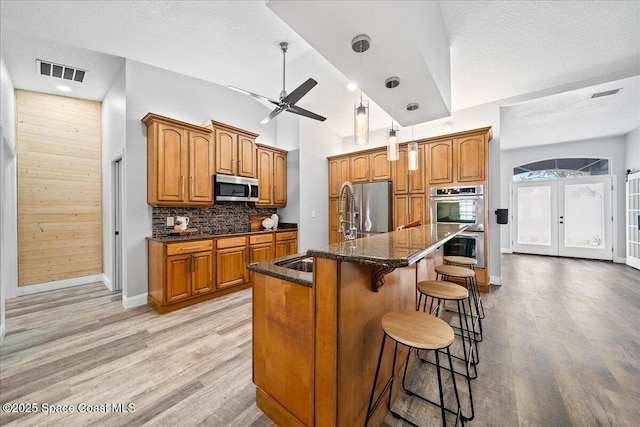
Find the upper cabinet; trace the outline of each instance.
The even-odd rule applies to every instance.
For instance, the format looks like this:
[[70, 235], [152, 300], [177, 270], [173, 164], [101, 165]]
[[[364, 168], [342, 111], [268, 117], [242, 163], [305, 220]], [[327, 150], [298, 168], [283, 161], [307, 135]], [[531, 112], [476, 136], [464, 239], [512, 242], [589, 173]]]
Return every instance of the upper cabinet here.
[[350, 156], [350, 172], [351, 182], [356, 183], [360, 182], [383, 181], [391, 179], [391, 163], [387, 159], [386, 149], [373, 152], [358, 154]]
[[258, 135], [226, 124], [211, 120], [206, 122], [203, 126], [214, 131], [216, 152], [215, 173], [221, 174], [256, 178], [256, 145], [255, 140]]
[[428, 144], [427, 155], [428, 159], [429, 181], [430, 185], [464, 183], [484, 181], [486, 176], [485, 172], [487, 165], [486, 147], [487, 143], [487, 133], [433, 142]]
[[345, 181], [349, 181], [349, 165], [350, 160], [348, 156], [344, 157], [329, 159], [329, 197], [338, 197], [342, 185]]
[[213, 204], [212, 176], [214, 169], [214, 148], [211, 130], [151, 113], [148, 113], [142, 120], [147, 127], [147, 204], [154, 206], [209, 206]]
[[407, 146], [400, 147], [398, 160], [394, 162], [393, 169], [393, 176], [394, 194], [421, 193], [425, 193], [425, 146], [422, 144], [418, 146], [418, 169], [413, 171], [408, 171], [408, 150]]
[[287, 182], [286, 165], [287, 151], [282, 150], [272, 147], [257, 144], [257, 174], [259, 182], [259, 190], [258, 200], [255, 206], [262, 207], [282, 207], [286, 206], [287, 200]]

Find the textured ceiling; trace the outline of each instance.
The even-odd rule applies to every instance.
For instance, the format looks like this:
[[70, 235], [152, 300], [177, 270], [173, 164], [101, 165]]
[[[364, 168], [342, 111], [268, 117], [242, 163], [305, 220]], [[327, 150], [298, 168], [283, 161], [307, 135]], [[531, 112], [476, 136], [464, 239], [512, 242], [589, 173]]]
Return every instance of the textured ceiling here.
[[[282, 56], [277, 46], [282, 40], [291, 43], [287, 58], [287, 89], [291, 91], [310, 76], [320, 83], [300, 101], [299, 105], [328, 117], [326, 124], [342, 137], [353, 134], [353, 104], [359, 93], [346, 91], [347, 77], [274, 14], [263, 1], [180, 1], [35, 1], [23, 2], [1, 1], [0, 6], [2, 53], [13, 79], [25, 88], [35, 90], [35, 58], [46, 48], [52, 53], [46, 59], [56, 62], [73, 61], [70, 65], [88, 69], [106, 88], [112, 81], [121, 57], [127, 58], [223, 85], [233, 85], [273, 98], [277, 97], [282, 87]], [[444, 25], [451, 47], [451, 107], [455, 110], [524, 95], [528, 99], [564, 92], [569, 84], [574, 89], [606, 82], [608, 76], [625, 71], [627, 77], [640, 74], [640, 1], [609, 1], [535, 2], [511, 1], [444, 1], [440, 3]], [[373, 102], [370, 121], [372, 130], [388, 126], [390, 116]], [[371, 2], [361, 1], [361, 20], [375, 12]], [[331, 31], [333, 22], [327, 19], [325, 31]], [[590, 124], [597, 134], [598, 120]], [[407, 65], [399, 61], [398, 70]], [[369, 64], [373, 69], [383, 64]]]

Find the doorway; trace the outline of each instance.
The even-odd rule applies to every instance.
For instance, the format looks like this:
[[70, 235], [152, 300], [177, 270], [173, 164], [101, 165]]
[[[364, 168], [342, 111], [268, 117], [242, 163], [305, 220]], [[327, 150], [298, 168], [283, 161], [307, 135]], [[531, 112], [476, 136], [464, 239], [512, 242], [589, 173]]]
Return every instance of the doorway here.
[[512, 248], [514, 252], [569, 257], [609, 260], [613, 260], [613, 176], [599, 176], [553, 180], [544, 180], [512, 183], [512, 210], [513, 214], [512, 229]]
[[122, 243], [122, 189], [123, 182], [122, 175], [122, 157], [121, 155], [112, 161], [112, 210], [113, 218], [112, 223], [113, 227], [112, 244], [113, 251], [112, 286], [113, 291], [122, 291], [122, 256], [123, 252]]
[[640, 269], [640, 171], [627, 175], [626, 192], [626, 227], [627, 253], [627, 264], [637, 269]]

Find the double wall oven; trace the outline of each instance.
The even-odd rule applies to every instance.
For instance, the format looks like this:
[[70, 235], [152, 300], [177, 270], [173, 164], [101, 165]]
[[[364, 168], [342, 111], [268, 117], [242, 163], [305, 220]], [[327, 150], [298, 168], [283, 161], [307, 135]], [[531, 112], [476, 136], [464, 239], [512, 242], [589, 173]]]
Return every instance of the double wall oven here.
[[477, 268], [485, 268], [484, 237], [484, 200], [483, 185], [461, 187], [435, 187], [430, 190], [430, 213], [432, 222], [440, 224], [469, 224], [468, 228], [444, 245], [444, 256], [463, 256], [477, 259]]

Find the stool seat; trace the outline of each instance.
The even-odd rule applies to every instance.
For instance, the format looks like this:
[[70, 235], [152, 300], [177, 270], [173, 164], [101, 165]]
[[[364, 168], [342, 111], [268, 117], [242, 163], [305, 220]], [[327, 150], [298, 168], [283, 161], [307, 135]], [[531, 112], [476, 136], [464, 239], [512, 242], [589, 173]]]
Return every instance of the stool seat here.
[[450, 263], [454, 264], [471, 265], [475, 266], [478, 263], [476, 259], [468, 257], [460, 256], [444, 256], [444, 261]]
[[475, 276], [475, 272], [468, 268], [458, 266], [448, 265], [441, 265], [435, 267], [435, 272], [440, 274], [444, 276], [460, 278], [471, 278]]
[[422, 281], [418, 283], [417, 287], [420, 292], [434, 298], [449, 300], [459, 300], [467, 298], [469, 294], [467, 289], [464, 287], [454, 283], [446, 281]]
[[446, 348], [452, 344], [454, 340], [454, 331], [445, 321], [422, 312], [406, 310], [387, 312], [382, 319], [382, 327], [386, 334], [396, 341], [410, 347], [422, 349], [434, 350]]

